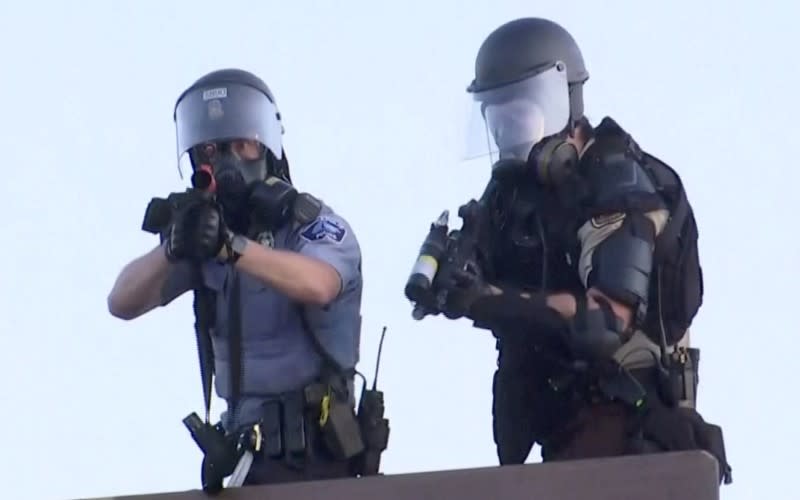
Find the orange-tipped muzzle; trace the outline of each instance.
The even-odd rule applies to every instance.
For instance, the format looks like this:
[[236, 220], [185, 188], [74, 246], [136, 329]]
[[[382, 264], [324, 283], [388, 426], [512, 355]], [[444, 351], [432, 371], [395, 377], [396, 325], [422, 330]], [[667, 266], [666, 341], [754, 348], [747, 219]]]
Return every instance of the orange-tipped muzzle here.
[[191, 182], [193, 187], [207, 192], [212, 194], [216, 192], [216, 181], [214, 176], [212, 167], [207, 164], [203, 164], [196, 170], [194, 172], [191, 177]]

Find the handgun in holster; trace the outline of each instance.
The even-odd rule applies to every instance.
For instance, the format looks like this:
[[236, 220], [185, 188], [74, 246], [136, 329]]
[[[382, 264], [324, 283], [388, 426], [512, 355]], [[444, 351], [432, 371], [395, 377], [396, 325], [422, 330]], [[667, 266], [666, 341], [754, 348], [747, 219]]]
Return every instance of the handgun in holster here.
[[240, 457], [240, 452], [237, 447], [237, 443], [227, 436], [221, 425], [212, 425], [202, 421], [196, 413], [192, 413], [182, 420], [191, 436], [203, 453], [203, 457], [201, 469], [201, 480], [203, 490], [213, 494], [223, 489], [223, 480], [233, 472]]

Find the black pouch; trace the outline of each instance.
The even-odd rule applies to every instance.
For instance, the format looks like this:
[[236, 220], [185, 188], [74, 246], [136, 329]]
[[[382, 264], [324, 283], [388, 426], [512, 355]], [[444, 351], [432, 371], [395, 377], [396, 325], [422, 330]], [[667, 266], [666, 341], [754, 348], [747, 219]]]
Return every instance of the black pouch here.
[[719, 480], [729, 485], [732, 481], [732, 470], [727, 460], [723, 436], [721, 427], [706, 422], [694, 408], [678, 408], [656, 407], [648, 411], [642, 423], [642, 435], [656, 443], [666, 451], [703, 450], [709, 453], [715, 457], [719, 466]]
[[727, 459], [722, 429], [720, 426], [706, 422], [697, 412], [692, 409], [681, 409], [685, 412], [692, 412], [691, 416], [695, 429], [695, 434], [699, 447], [713, 455], [717, 459], [719, 466], [720, 480], [727, 484], [732, 483], [732, 469]]
[[319, 424], [324, 444], [336, 460], [348, 460], [364, 451], [365, 446], [360, 431], [360, 427], [353, 408], [347, 402], [337, 398], [336, 392], [329, 392], [322, 398]]
[[284, 444], [281, 423], [281, 405], [279, 401], [267, 401], [262, 406], [262, 410], [261, 429], [263, 437], [262, 449], [265, 455], [271, 458], [275, 458], [280, 457], [283, 453]]
[[305, 402], [303, 394], [298, 392], [294, 392], [286, 395], [283, 400], [283, 436], [286, 455], [301, 456], [305, 455], [307, 442], [305, 428]]

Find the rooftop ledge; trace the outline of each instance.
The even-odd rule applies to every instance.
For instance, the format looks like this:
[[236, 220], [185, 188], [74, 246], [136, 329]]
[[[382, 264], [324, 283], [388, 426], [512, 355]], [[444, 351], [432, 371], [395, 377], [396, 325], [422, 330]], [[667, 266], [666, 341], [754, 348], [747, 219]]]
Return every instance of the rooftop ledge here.
[[223, 500], [436, 500], [444, 499], [465, 500], [673, 500], [719, 500], [717, 463], [711, 455], [700, 451], [692, 451], [596, 459], [588, 459], [545, 464], [541, 463], [373, 476], [364, 478], [327, 480], [234, 488], [225, 490], [215, 497], [209, 497], [198, 489], [179, 492], [113, 497], [99, 497], [86, 500], [198, 500], [212, 498]]

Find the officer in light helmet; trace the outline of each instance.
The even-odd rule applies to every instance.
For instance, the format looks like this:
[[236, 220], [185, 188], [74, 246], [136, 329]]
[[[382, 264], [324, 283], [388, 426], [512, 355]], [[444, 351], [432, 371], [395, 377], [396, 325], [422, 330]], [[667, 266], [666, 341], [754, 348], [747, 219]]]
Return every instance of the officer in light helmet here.
[[201, 286], [214, 294], [212, 341], [216, 393], [228, 403], [220, 424], [234, 438], [259, 426], [259, 435], [265, 438], [245, 483], [250, 484], [352, 476], [352, 457], [330, 447], [320, 428], [322, 396], [334, 394], [338, 404], [353, 408], [353, 375], [359, 357], [362, 281], [360, 247], [352, 226], [326, 203], [306, 193], [298, 193], [292, 185], [282, 139], [283, 129], [275, 98], [265, 83], [253, 74], [236, 68], [213, 71], [197, 80], [178, 98], [174, 113], [178, 157], [182, 171], [191, 172], [194, 185], [208, 192], [173, 212], [160, 245], [127, 264], [120, 273], [107, 299], [112, 316], [133, 320], [197, 287], [193, 272], [199, 265]]
[[217, 195], [226, 212], [226, 219], [231, 229], [240, 231], [247, 225], [245, 204], [247, 187], [272, 175], [291, 183], [281, 139], [283, 131], [280, 115], [271, 92], [264, 82], [245, 72], [229, 71], [223, 75], [235, 75], [235, 78], [219, 77], [219, 72], [207, 75], [196, 82], [179, 97], [175, 110], [177, 149], [182, 172], [188, 163], [193, 172], [204, 165], [210, 166], [216, 181]]

